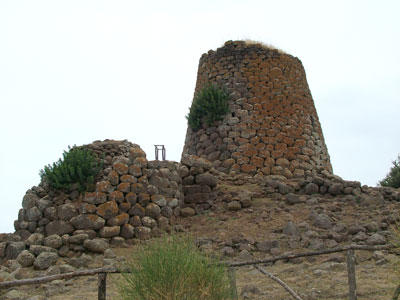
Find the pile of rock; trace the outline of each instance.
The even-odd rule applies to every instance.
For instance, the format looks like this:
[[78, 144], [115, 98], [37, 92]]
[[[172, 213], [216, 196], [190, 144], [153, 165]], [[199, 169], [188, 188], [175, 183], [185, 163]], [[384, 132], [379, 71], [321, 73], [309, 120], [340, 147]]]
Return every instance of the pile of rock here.
[[[44, 183], [27, 191], [22, 202], [22, 208], [14, 225], [16, 230], [14, 236], [0, 243], [0, 258], [14, 259], [26, 249], [38, 259], [42, 252], [51, 253], [62, 256], [70, 256], [74, 253], [87, 251], [98, 252], [104, 252], [110, 244], [120, 245], [134, 238], [141, 239], [147, 239], [171, 228], [180, 212], [180, 208], [183, 203], [182, 182], [182, 167], [178, 162], [164, 161], [147, 161], [145, 152], [137, 145], [127, 142], [105, 141], [84, 146], [90, 149], [100, 151], [107, 149], [105, 159], [111, 161], [104, 166], [93, 190], [82, 194], [73, 188], [69, 191], [63, 192], [57, 192], [51, 189]], [[46, 253], [46, 257], [55, 255]], [[31, 256], [24, 252], [26, 257]]]
[[256, 180], [265, 186], [265, 191], [270, 197], [278, 199], [285, 198], [289, 204], [294, 204], [306, 201], [307, 198], [302, 195], [327, 196], [333, 197], [340, 196], [345, 196], [356, 199], [358, 201], [364, 201], [372, 198], [376, 200], [400, 201], [400, 190], [388, 187], [374, 187], [362, 186], [360, 182], [356, 181], [347, 181], [338, 176], [333, 175], [326, 171], [322, 171], [321, 174], [307, 178], [303, 180], [288, 180], [281, 176], [269, 176], [266, 178]]

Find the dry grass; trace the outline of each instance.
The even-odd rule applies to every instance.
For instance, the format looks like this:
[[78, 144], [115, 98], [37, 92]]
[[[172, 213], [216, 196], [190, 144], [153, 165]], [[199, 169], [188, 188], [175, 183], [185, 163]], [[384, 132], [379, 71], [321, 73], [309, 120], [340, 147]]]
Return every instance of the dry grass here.
[[255, 45], [260, 46], [265, 49], [269, 49], [276, 50], [281, 54], [288, 54], [288, 53], [279, 48], [274, 46], [275, 45], [265, 43], [261, 41], [249, 39], [245, 39], [244, 41], [246, 45]]

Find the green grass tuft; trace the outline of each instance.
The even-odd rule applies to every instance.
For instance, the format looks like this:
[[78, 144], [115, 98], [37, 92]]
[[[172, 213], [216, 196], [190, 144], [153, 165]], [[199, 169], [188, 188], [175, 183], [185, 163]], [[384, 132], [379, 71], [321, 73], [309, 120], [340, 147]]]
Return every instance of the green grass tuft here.
[[151, 241], [143, 247], [143, 249], [135, 255], [129, 265], [129, 267], [132, 273], [123, 273], [123, 278], [119, 286], [119, 299], [126, 300], [220, 300], [229, 299], [231, 295], [226, 267], [214, 265], [216, 261], [205, 255], [196, 247], [192, 239], [187, 237], [169, 236], [160, 239]]

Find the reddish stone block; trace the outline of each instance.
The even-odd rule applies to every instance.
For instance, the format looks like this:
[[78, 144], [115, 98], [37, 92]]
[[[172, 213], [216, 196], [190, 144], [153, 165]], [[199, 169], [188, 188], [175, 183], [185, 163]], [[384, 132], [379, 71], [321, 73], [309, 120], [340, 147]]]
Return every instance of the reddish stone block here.
[[251, 174], [256, 172], [256, 167], [252, 165], [248, 164], [243, 164], [241, 167], [241, 171], [246, 173], [250, 173]]
[[264, 160], [263, 158], [254, 156], [254, 157], [251, 158], [251, 164], [257, 167], [258, 168], [262, 168], [264, 164]]
[[112, 187], [111, 188], [111, 183], [108, 181], [101, 181], [96, 183], [96, 191], [99, 192], [109, 192]]
[[124, 195], [121, 191], [117, 190], [113, 191], [109, 196], [109, 199], [112, 201], [123, 202], [124, 200]]
[[122, 182], [135, 183], [137, 182], [137, 178], [131, 175], [124, 175], [120, 177], [120, 181]]
[[119, 210], [116, 202], [114, 201], [111, 201], [107, 202], [98, 206], [97, 210], [97, 214], [104, 218], [105, 219], [109, 219], [117, 215]]
[[108, 179], [111, 184], [115, 186], [118, 185], [119, 181], [119, 177], [118, 173], [114, 170], [112, 170], [108, 175]]
[[137, 199], [137, 195], [135, 193], [131, 192], [127, 193], [129, 194], [126, 194], [125, 198], [127, 202], [128, 202], [132, 205], [134, 205], [136, 203]]
[[113, 165], [113, 169], [120, 175], [124, 175], [128, 173], [128, 166], [125, 164], [117, 162]]
[[251, 160], [247, 157], [242, 157], [238, 159], [237, 158], [237, 163], [240, 165], [246, 164]]
[[140, 166], [132, 165], [130, 165], [129, 168], [129, 174], [134, 175], [132, 176], [138, 177], [142, 176], [142, 170]]
[[261, 167], [261, 172], [265, 175], [270, 175], [271, 174], [270, 167], [263, 167], [262, 169]]
[[287, 149], [287, 145], [283, 143], [279, 143], [275, 145], [275, 150], [286, 151]]
[[117, 187], [118, 191], [127, 193], [128, 192], [130, 191], [131, 184], [128, 182], [124, 182], [120, 183]]
[[247, 150], [243, 152], [243, 156], [250, 157], [254, 156], [258, 154], [258, 150], [257, 152], [254, 148], [253, 150]]

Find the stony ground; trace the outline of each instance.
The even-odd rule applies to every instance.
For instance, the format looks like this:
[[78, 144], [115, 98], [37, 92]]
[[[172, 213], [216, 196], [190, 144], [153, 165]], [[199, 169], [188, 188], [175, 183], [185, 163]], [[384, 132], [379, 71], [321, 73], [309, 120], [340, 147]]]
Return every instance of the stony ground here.
[[[307, 199], [307, 202], [290, 205], [279, 199], [273, 199], [264, 194], [262, 186], [254, 184], [236, 186], [222, 183], [219, 188], [221, 200], [228, 194], [233, 197], [240, 197], [245, 194], [252, 195], [251, 207], [236, 211], [230, 211], [222, 200], [212, 210], [193, 217], [178, 220], [178, 229], [189, 233], [197, 238], [203, 250], [223, 255], [223, 260], [236, 261], [265, 258], [286, 253], [295, 253], [354, 243], [364, 244], [375, 231], [389, 241], [391, 232], [390, 225], [396, 218], [393, 213], [397, 212], [400, 207], [399, 203], [378, 201], [359, 201], [331, 198]], [[282, 261], [262, 267], [286, 282], [290, 286], [305, 300], [324, 299], [348, 299], [347, 274], [344, 253], [336, 253], [328, 255]], [[390, 299], [399, 280], [398, 255], [385, 251], [356, 251], [357, 262], [356, 271], [359, 299], [371, 300]], [[15, 293], [17, 299], [40, 300], [44, 299], [59, 300], [97, 299], [97, 276], [89, 276], [39, 285], [25, 286], [17, 289], [13, 292], [7, 291], [9, 296]], [[279, 285], [252, 267], [236, 268], [237, 287], [241, 299], [291, 299], [287, 292]], [[117, 290], [120, 275], [114, 274], [108, 276], [107, 299], [118, 299]], [[326, 214], [332, 221], [331, 228], [321, 228], [313, 225], [315, 214]], [[136, 252], [136, 245], [123, 248], [113, 248], [117, 258], [128, 257]], [[96, 256], [89, 262], [89, 267], [102, 266], [104, 258]], [[30, 277], [35, 275], [31, 269], [20, 271], [20, 277]], [[331, 229], [345, 224], [347, 230], [338, 230], [338, 236]], [[17, 294], [21, 295], [26, 298], [17, 298]], [[105, 263], [113, 262], [108, 258]]]

